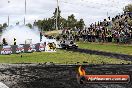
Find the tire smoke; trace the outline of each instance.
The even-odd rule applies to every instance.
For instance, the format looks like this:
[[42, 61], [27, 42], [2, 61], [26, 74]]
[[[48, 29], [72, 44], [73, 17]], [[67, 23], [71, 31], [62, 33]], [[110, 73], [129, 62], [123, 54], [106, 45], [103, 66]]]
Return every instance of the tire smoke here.
[[[29, 39], [32, 40], [32, 44], [40, 43], [40, 33], [38, 28], [36, 28], [30, 29], [29, 27], [22, 25], [18, 25], [14, 26], [11, 26], [6, 28], [3, 32], [1, 37], [0, 42], [2, 42], [3, 38], [5, 38], [7, 43], [10, 45], [13, 45], [14, 41], [13, 40], [15, 37], [17, 45], [20, 44], [25, 44], [25, 41]], [[42, 39], [42, 41], [47, 41], [47, 38], [43, 36]]]

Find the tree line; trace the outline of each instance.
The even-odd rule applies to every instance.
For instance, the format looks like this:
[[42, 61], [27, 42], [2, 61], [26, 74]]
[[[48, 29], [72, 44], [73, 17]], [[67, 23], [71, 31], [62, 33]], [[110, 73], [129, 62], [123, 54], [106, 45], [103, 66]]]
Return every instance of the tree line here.
[[[65, 28], [76, 28], [83, 29], [85, 25], [84, 20], [83, 19], [77, 20], [74, 15], [75, 14], [71, 14], [70, 17], [69, 15], [67, 19], [63, 18], [61, 15], [61, 11], [62, 10], [58, 9], [58, 18], [57, 22], [58, 20], [58, 25], [57, 25], [59, 30]], [[35, 21], [33, 25], [35, 26], [39, 26], [37, 27], [41, 29], [44, 31], [51, 31], [56, 29], [56, 17], [57, 9], [56, 7], [54, 14], [53, 12], [53, 16], [51, 18], [47, 18], [42, 20]]]

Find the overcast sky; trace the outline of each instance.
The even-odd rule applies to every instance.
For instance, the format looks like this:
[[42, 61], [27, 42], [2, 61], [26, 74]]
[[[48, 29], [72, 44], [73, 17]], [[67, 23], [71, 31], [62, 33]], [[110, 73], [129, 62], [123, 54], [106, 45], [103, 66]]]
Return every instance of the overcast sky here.
[[[112, 17], [116, 15], [117, 14], [122, 13], [122, 10], [125, 5], [132, 2], [132, 0], [59, 0], [59, 5], [62, 12], [61, 11], [61, 15], [65, 18], [70, 15], [73, 14], [75, 15], [77, 19], [83, 18], [86, 24], [87, 25], [88, 25], [93, 22], [102, 20], [107, 17], [107, 14]], [[27, 10], [26, 19], [26, 23], [31, 22], [31, 23], [35, 21], [33, 20], [37, 20], [51, 17], [52, 15], [53, 17], [53, 13], [56, 7], [56, 1], [58, 0], [27, 0]], [[8, 22], [7, 21], [8, 14], [10, 17], [10, 23], [11, 25], [15, 25], [16, 22], [21, 22], [19, 23], [23, 24], [24, 10], [25, 10], [24, 5], [25, 4], [25, 0], [0, 0], [0, 23]], [[7, 2], [10, 1], [10, 3]]]

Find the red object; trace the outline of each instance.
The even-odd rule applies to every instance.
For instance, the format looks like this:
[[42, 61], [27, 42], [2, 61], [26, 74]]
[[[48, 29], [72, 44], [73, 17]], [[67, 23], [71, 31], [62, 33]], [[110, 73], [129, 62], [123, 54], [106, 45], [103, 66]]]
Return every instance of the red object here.
[[93, 83], [100, 83], [98, 82], [103, 83], [126, 83], [130, 81], [130, 76], [128, 75], [85, 75], [82, 77], [86, 77], [84, 78], [88, 81], [86, 82]]

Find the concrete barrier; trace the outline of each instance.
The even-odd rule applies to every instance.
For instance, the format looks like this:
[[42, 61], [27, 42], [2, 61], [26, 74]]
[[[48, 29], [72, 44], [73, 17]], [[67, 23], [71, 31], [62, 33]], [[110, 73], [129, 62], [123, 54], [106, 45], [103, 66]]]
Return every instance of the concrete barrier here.
[[13, 54], [17, 54], [18, 53], [17, 50], [18, 46], [16, 45], [11, 45], [12, 53]]
[[0, 54], [6, 55], [7, 54], [13, 54], [26, 53], [41, 52], [43, 51], [48, 52], [56, 52], [56, 48], [54, 43], [47, 43], [47, 45], [44, 41], [44, 43], [31, 44], [27, 44], [13, 45], [4, 45], [6, 46], [1, 45], [0, 48]]
[[12, 54], [12, 51], [11, 46], [7, 45], [5, 46], [1, 46], [0, 49], [0, 54], [4, 55], [8, 55]]
[[24, 53], [32, 53], [36, 51], [35, 46], [36, 45], [25, 44], [24, 47]]
[[37, 43], [35, 46], [36, 52], [46, 51], [45, 50], [45, 45], [41, 43]]

